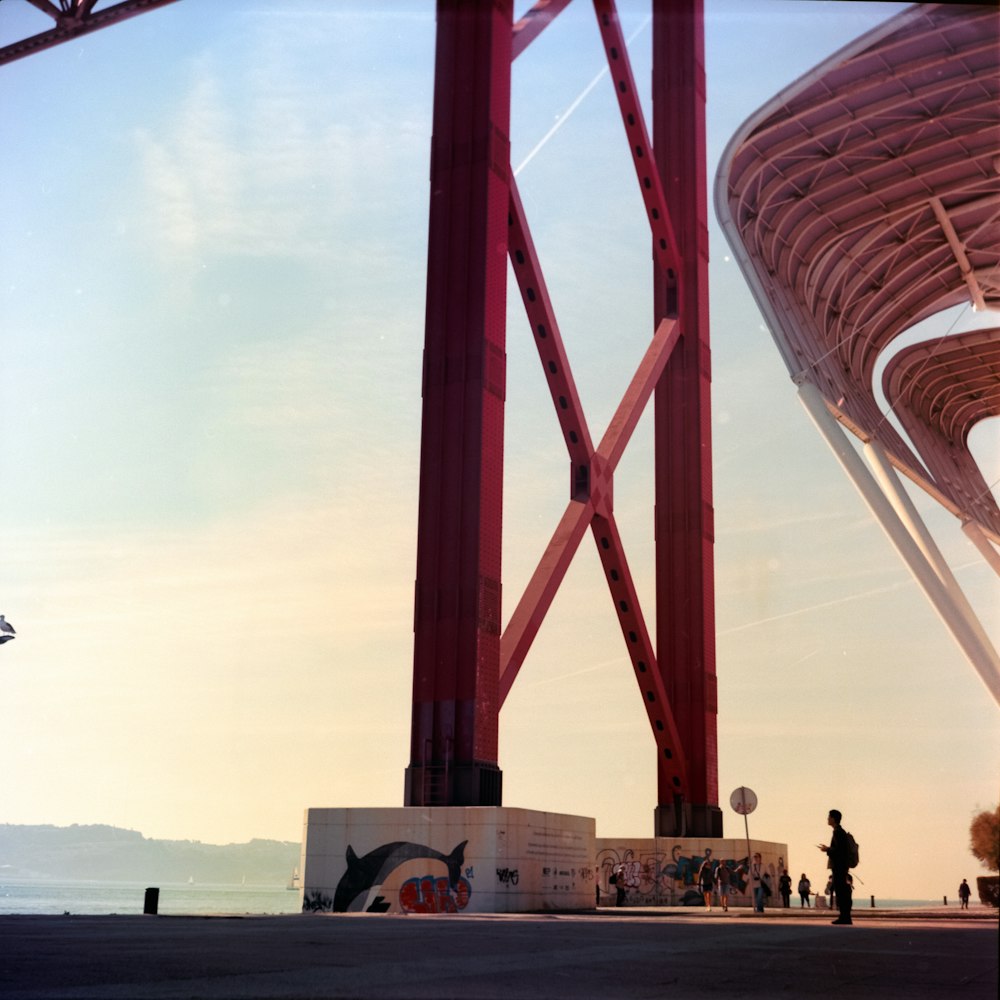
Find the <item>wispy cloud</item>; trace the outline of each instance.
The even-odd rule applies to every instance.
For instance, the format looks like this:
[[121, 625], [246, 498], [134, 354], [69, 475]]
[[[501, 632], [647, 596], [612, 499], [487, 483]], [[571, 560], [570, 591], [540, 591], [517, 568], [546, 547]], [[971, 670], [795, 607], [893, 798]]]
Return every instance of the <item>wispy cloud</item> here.
[[368, 250], [365, 230], [352, 231], [359, 190], [383, 181], [378, 197], [365, 202], [369, 215], [407, 193], [398, 183], [400, 160], [412, 155], [426, 158], [427, 138], [404, 114], [362, 113], [360, 103], [331, 109], [319, 94], [310, 97], [311, 86], [287, 51], [275, 51], [273, 46], [235, 88], [216, 73], [210, 57], [196, 63], [187, 94], [177, 103], [173, 117], [159, 128], [138, 130], [134, 137], [145, 186], [141, 211], [155, 222], [156, 239], [162, 254], [225, 254], [245, 257], [307, 259], [329, 254]]

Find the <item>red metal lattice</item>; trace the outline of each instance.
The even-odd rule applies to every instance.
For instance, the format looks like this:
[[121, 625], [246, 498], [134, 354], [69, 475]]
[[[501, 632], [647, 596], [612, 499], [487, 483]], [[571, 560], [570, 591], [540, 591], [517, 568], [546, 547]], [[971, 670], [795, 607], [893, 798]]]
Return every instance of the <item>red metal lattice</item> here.
[[[684, 520], [685, 556], [700, 563], [677, 576], [669, 542], [658, 548], [658, 573], [667, 579], [658, 586], [657, 617], [661, 633], [675, 630], [687, 636], [693, 619], [699, 629], [714, 628], [714, 616], [701, 605], [712, 602], [711, 564], [711, 485], [707, 403], [707, 251], [701, 238], [707, 216], [704, 150], [672, 167], [674, 205], [663, 188], [664, 165], [653, 154], [617, 13], [611, 0], [594, 0], [594, 7], [651, 232], [656, 290], [655, 331], [651, 342], [599, 445], [593, 443], [516, 185], [510, 171], [506, 181], [509, 198], [507, 248], [571, 463], [572, 475], [568, 505], [499, 643], [499, 705], [505, 700], [581, 540], [589, 527], [593, 535], [657, 748], [660, 805], [667, 819], [658, 826], [682, 829], [695, 815], [699, 834], [719, 834], [715, 753], [714, 642], [701, 633], [692, 640], [698, 654], [664, 669], [647, 629], [613, 513], [614, 471], [642, 413], [678, 354], [684, 359], [667, 413], [668, 425], [657, 445], [658, 477], [672, 481], [663, 498], [663, 514], [671, 525]], [[415, 705], [411, 765], [408, 771], [408, 804], [469, 804], [454, 784], [455, 769], [490, 766], [493, 760], [462, 758], [448, 738], [448, 723], [435, 729], [433, 714]], [[666, 46], [687, 45], [695, 50], [682, 63], [704, 74], [701, 0], [654, 4], [654, 21], [680, 21], [681, 34]], [[667, 97], [672, 115], [681, 120], [689, 141], [704, 143], [704, 80], [686, 80]], [[567, 3], [542, 1], [512, 29], [515, 57]], [[428, 464], [421, 505], [441, 504], [437, 467]], [[414, 677], [429, 676], [441, 667], [420, 645], [420, 618]], [[692, 412], [695, 428], [690, 440], [675, 441], [676, 427], [669, 424], [670, 406], [686, 413], [681, 435], [689, 434]], [[677, 720], [676, 697], [698, 718], [682, 727]], [[673, 508], [690, 506], [692, 477], [698, 516], [678, 516]], [[494, 63], [495, 83], [509, 88], [508, 68]], [[674, 227], [680, 216], [689, 247], [681, 247]], [[438, 19], [457, 14], [450, 3], [441, 0]], [[661, 35], [653, 60], [670, 58]], [[664, 598], [682, 604], [681, 613], [661, 605]], [[418, 609], [428, 582], [418, 579]], [[428, 271], [438, 268], [441, 254], [432, 253]], [[698, 583], [695, 594], [686, 592], [691, 579]], [[679, 490], [672, 482], [679, 477], [688, 483]], [[492, 470], [499, 483], [502, 471], [497, 465]], [[435, 195], [441, 184], [431, 176]]]

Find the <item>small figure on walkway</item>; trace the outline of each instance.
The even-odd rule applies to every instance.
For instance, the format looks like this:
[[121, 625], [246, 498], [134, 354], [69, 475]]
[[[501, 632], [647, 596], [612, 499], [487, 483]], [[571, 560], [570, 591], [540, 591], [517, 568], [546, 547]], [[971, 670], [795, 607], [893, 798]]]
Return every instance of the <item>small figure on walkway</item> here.
[[851, 848], [847, 832], [841, 826], [842, 815], [839, 810], [831, 809], [828, 815], [828, 823], [833, 829], [830, 845], [817, 845], [828, 856], [828, 865], [831, 870], [831, 881], [839, 912], [839, 917], [831, 923], [845, 925], [852, 924], [852, 886], [853, 880], [849, 873]]
[[971, 888], [968, 884], [966, 879], [963, 878], [962, 882], [958, 889], [958, 894], [960, 901], [960, 909], [968, 909], [969, 901], [971, 894]]
[[706, 908], [710, 911], [711, 906], [714, 878], [710, 854], [707, 853], [697, 873], [697, 881], [703, 896]]
[[749, 876], [749, 887], [755, 912], [763, 913], [766, 886], [763, 880], [763, 871], [760, 853], [754, 853], [750, 867]]
[[782, 906], [786, 908], [790, 907], [791, 885], [791, 879], [787, 869], [784, 869], [779, 879], [779, 893], [782, 899]]
[[731, 874], [729, 869], [725, 864], [720, 862], [716, 870], [715, 876], [717, 889], [718, 898], [723, 911], [728, 911], [729, 892], [731, 879]]
[[810, 907], [811, 883], [805, 873], [802, 873], [798, 885], [798, 890], [800, 897], [800, 908], [805, 907]]

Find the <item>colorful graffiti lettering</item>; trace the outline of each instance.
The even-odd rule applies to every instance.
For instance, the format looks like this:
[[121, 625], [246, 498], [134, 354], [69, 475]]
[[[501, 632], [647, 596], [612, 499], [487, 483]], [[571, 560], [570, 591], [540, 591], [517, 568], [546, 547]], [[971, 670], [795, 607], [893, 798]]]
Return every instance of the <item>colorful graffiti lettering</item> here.
[[472, 891], [470, 884], [464, 877], [460, 877], [453, 888], [447, 877], [427, 875], [408, 879], [399, 888], [399, 902], [401, 910], [406, 913], [425, 914], [455, 913], [468, 907]]
[[676, 881], [688, 886], [693, 885], [697, 871], [703, 859], [701, 857], [681, 856], [677, 858], [674, 877]]
[[622, 863], [618, 876], [619, 882], [623, 883], [625, 887], [635, 889], [639, 888], [643, 875], [641, 862], [634, 860]]

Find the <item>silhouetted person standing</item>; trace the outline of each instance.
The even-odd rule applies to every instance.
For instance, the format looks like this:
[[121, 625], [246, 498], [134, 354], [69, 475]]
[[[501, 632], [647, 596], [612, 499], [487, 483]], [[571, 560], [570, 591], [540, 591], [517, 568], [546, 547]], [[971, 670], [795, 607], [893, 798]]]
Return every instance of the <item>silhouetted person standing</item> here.
[[754, 912], [764, 913], [765, 886], [762, 862], [760, 853], [754, 853], [749, 871], [750, 879], [750, 892], [753, 902]]
[[790, 905], [791, 885], [791, 879], [787, 869], [784, 869], [779, 879], [779, 891], [782, 901], [782, 906], [787, 909]]
[[811, 883], [805, 873], [802, 874], [798, 884], [798, 890], [800, 897], [800, 908], [805, 907], [810, 907]]
[[623, 907], [626, 903], [626, 879], [624, 867], [619, 865], [614, 874], [616, 894], [616, 907]]
[[828, 823], [833, 829], [830, 845], [818, 845], [820, 850], [824, 851], [828, 858], [828, 866], [831, 870], [832, 886], [839, 912], [839, 918], [831, 922], [839, 925], [852, 924], [852, 881], [849, 875], [849, 862], [850, 848], [846, 833], [841, 826], [842, 813], [838, 810], [831, 809], [828, 816]]

